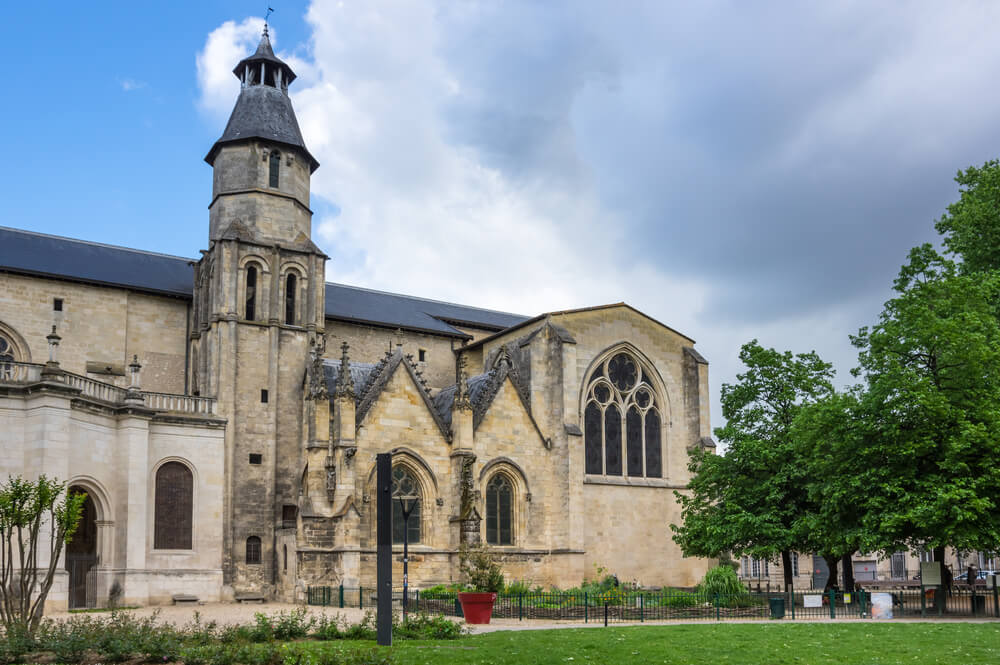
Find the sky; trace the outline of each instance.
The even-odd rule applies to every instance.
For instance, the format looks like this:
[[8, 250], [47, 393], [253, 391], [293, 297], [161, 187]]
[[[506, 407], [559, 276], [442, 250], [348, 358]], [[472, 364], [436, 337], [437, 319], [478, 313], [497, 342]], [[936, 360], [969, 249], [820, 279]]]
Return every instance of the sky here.
[[526, 314], [624, 301], [691, 337], [709, 361], [714, 423], [720, 425], [719, 391], [737, 378], [739, 345], [751, 339], [782, 350], [815, 351], [834, 364], [844, 385], [857, 358], [847, 336], [875, 321], [910, 247], [936, 238], [932, 224], [958, 195], [955, 172], [1000, 156], [1000, 43], [995, 38], [1000, 2], [705, 2], [383, 0], [202, 2], [21, 3], [5, 7], [3, 132], [6, 156], [0, 163], [4, 204], [1, 225], [191, 257], [206, 247], [212, 170], [202, 159], [222, 131], [240, 88], [230, 70], [256, 46], [268, 3], [273, 45], [300, 77], [289, 88], [307, 146], [322, 165], [312, 178], [313, 238], [328, 255], [327, 280]]

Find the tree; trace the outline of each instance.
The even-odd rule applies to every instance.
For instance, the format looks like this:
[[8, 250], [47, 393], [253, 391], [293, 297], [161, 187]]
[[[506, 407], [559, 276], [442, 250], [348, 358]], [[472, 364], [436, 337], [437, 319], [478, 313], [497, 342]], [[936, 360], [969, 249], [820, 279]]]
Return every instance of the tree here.
[[959, 200], [948, 206], [948, 211], [936, 224], [937, 231], [944, 236], [944, 243], [948, 251], [962, 258], [961, 271], [967, 273], [1000, 270], [1000, 161], [990, 160], [981, 167], [970, 167], [965, 171], [959, 171], [955, 180], [961, 187]]
[[801, 406], [831, 393], [833, 369], [813, 352], [795, 355], [764, 348], [755, 339], [741, 347], [740, 358], [747, 369], [734, 385], [724, 384], [722, 388], [722, 408], [727, 424], [715, 430], [716, 436], [727, 445], [727, 453], [719, 456], [696, 452], [689, 466], [693, 474], [688, 494], [676, 493], [682, 507], [683, 525], [672, 525], [674, 538], [686, 555], [717, 556], [726, 550], [762, 558], [781, 554], [786, 587], [792, 584], [791, 554], [800, 544], [800, 519], [809, 509], [801, 462], [797, 457], [798, 450], [791, 437], [792, 424]]
[[[38, 627], [64, 544], [70, 541], [80, 520], [86, 495], [65, 493], [65, 484], [47, 478], [43, 475], [34, 482], [11, 476], [6, 483], [0, 486], [0, 618], [8, 635], [15, 633], [34, 634]], [[41, 569], [38, 562], [43, 549], [48, 556], [47, 567]]]
[[992, 550], [1000, 540], [1000, 325], [997, 308], [1000, 298], [1000, 274], [992, 271], [970, 274], [939, 255], [929, 244], [913, 249], [894, 286], [897, 295], [886, 303], [878, 323], [870, 329], [864, 328], [851, 340], [859, 350], [859, 373], [868, 383], [855, 412], [862, 422], [855, 445], [843, 454], [852, 456], [846, 468], [868, 489], [859, 498], [865, 510], [865, 540], [869, 551], [881, 550], [888, 553], [902, 546], [933, 548], [936, 560], [943, 560], [945, 545], [965, 550]]

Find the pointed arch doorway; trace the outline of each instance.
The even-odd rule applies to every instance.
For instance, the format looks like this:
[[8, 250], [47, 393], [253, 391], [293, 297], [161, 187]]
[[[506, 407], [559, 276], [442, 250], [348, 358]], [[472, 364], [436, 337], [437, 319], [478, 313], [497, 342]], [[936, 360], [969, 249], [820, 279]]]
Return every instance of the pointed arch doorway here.
[[87, 497], [84, 503], [80, 523], [70, 542], [66, 545], [65, 566], [69, 576], [68, 603], [70, 609], [84, 608], [88, 606], [88, 572], [98, 564], [97, 543], [98, 539], [97, 518], [97, 508], [91, 493], [84, 487], [74, 485], [69, 488], [69, 493], [86, 493]]

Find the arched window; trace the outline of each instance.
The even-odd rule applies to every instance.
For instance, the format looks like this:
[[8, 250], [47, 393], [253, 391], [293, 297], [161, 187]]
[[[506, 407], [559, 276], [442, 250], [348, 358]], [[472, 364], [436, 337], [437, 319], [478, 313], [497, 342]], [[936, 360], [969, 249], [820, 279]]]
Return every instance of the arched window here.
[[261, 539], [256, 536], [251, 536], [247, 538], [246, 543], [245, 562], [248, 564], [261, 564], [262, 557], [261, 546]]
[[192, 549], [193, 489], [193, 475], [189, 468], [180, 462], [171, 461], [164, 464], [157, 470], [155, 480], [154, 533], [154, 549]]
[[251, 265], [246, 270], [245, 301], [245, 316], [246, 320], [256, 320], [256, 305], [257, 283], [258, 271], [256, 267]]
[[288, 273], [286, 278], [285, 293], [285, 323], [288, 325], [294, 325], [296, 322], [295, 311], [296, 313], [296, 297], [297, 279], [295, 273]]
[[[421, 508], [422, 498], [419, 484], [412, 472], [403, 466], [394, 466], [392, 470], [392, 535], [394, 544], [402, 544], [404, 539], [404, 530], [408, 531], [408, 542], [412, 544], [421, 542]], [[402, 496], [415, 496], [419, 498], [414, 503], [408, 521], [404, 521], [401, 503], [397, 498]]]
[[613, 355], [595, 370], [590, 380], [584, 412], [585, 468], [588, 474], [620, 476], [624, 473], [633, 477], [662, 477], [661, 422], [660, 410], [651, 381], [639, 361], [630, 353], [620, 352]]
[[269, 187], [278, 189], [279, 183], [280, 153], [276, 151], [271, 151], [269, 158]]
[[496, 473], [487, 484], [486, 493], [486, 539], [488, 544], [501, 545], [513, 545], [512, 529], [513, 517], [513, 489], [509, 479], [501, 473]]
[[0, 334], [0, 363], [12, 362], [15, 361], [13, 344], [5, 337]]

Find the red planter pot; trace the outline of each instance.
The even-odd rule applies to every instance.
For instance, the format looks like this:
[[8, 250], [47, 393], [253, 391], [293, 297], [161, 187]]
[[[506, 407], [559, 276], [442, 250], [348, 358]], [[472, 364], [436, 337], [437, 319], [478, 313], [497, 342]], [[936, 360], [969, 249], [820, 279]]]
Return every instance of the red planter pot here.
[[470, 624], [489, 624], [494, 604], [498, 594], [491, 592], [459, 592], [458, 597], [461, 604], [464, 617], [466, 622]]

